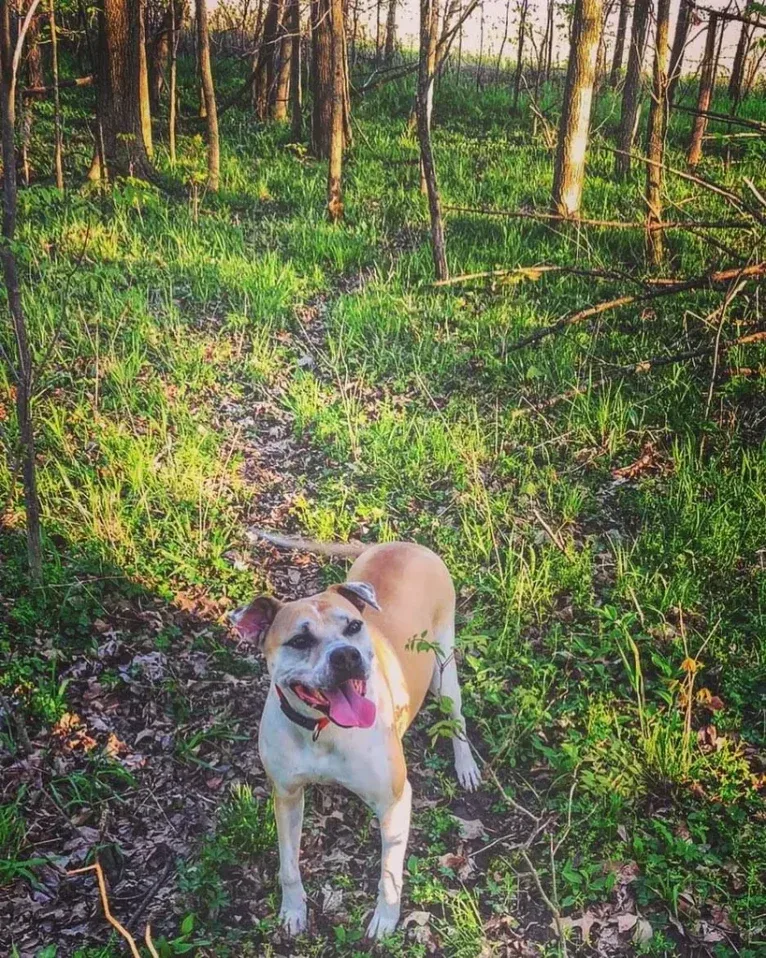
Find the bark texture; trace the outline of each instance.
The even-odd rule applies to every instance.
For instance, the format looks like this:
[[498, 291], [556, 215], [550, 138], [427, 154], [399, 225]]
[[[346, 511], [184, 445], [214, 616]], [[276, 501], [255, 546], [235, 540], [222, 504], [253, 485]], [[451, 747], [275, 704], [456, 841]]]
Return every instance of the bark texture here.
[[196, 8], [199, 66], [201, 82], [205, 105], [208, 148], [208, 176], [207, 187], [212, 191], [217, 191], [219, 186], [220, 154], [217, 109], [211, 64], [207, 6], [206, 0], [196, 0]]
[[291, 38], [292, 47], [290, 63], [291, 67], [290, 92], [291, 134], [294, 140], [299, 140], [303, 133], [301, 74], [301, 60], [300, 9], [299, 0], [288, 0], [287, 15], [287, 23]]
[[280, 41], [280, 31], [281, 5], [280, 0], [269, 0], [264, 22], [263, 33], [256, 68], [256, 75], [254, 91], [254, 105], [257, 118], [263, 120], [269, 116], [270, 104], [274, 104], [274, 91], [277, 79], [277, 52]]
[[389, 0], [386, 23], [384, 54], [385, 63], [390, 64], [393, 60], [395, 50], [396, 34], [396, 14], [397, 0]]
[[270, 112], [275, 120], [284, 120], [288, 117], [289, 107], [290, 86], [292, 73], [291, 63], [293, 51], [293, 45], [286, 16], [281, 28], [281, 40], [279, 46], [279, 65], [273, 99], [273, 104], [270, 108]]
[[[740, 102], [746, 62], [750, 48], [754, 28], [748, 23], [742, 22], [734, 57], [728, 89], [728, 95], [735, 108]], [[744, 9], [747, 17], [752, 11], [749, 2]]]
[[514, 112], [518, 112], [518, 102], [520, 93], [522, 77], [524, 44], [526, 33], [526, 24], [529, 7], [529, 0], [521, 0], [519, 12], [520, 16], [518, 38], [517, 60], [514, 81], [514, 89], [513, 108]]
[[652, 96], [649, 115], [647, 137], [646, 197], [647, 212], [647, 251], [650, 262], [654, 265], [660, 265], [664, 256], [664, 235], [659, 225], [662, 220], [662, 209], [661, 192], [663, 176], [662, 164], [664, 156], [668, 111], [668, 73], [670, 57], [669, 30], [670, 0], [659, 0], [657, 14]]
[[615, 86], [619, 79], [623, 63], [625, 42], [627, 31], [627, 25], [630, 11], [629, 0], [619, 0], [619, 8], [617, 29], [615, 39], [615, 45], [610, 74], [610, 85]]
[[[120, 173], [141, 177], [149, 177], [152, 171], [145, 144], [141, 103], [141, 17], [143, 4], [129, 0], [103, 0], [99, 12], [99, 66], [97, 87], [98, 115], [100, 130], [99, 136], [103, 138], [103, 156], [99, 157], [97, 175]], [[106, 165], [107, 171], [100, 169], [102, 160]]]
[[449, 278], [441, 205], [431, 138], [430, 121], [435, 71], [438, 24], [438, 0], [420, 0], [420, 40], [418, 82], [416, 106], [418, 136], [420, 149], [422, 175], [427, 190], [431, 227], [432, 248], [436, 279], [440, 280]]
[[577, 216], [581, 204], [594, 84], [599, 41], [602, 24], [602, 0], [576, 0], [573, 17], [573, 33], [564, 96], [564, 105], [560, 124], [554, 173], [552, 210], [560, 216], [571, 217]]
[[615, 171], [619, 178], [629, 175], [631, 164], [630, 153], [632, 149], [640, 116], [642, 84], [641, 72], [646, 47], [652, 0], [635, 0], [635, 4], [627, 68], [621, 106], [621, 114], [618, 135], [618, 145], [619, 151], [616, 156]]
[[49, 0], [49, 21], [51, 40], [51, 60], [54, 102], [54, 167], [57, 189], [64, 191], [63, 150], [63, 135], [59, 89], [58, 42], [57, 29], [55, 14], [54, 0]]
[[671, 108], [680, 76], [685, 52], [685, 48], [689, 38], [689, 32], [694, 14], [695, 6], [694, 0], [681, 0], [670, 58], [668, 94], [668, 103]]
[[342, 167], [345, 138], [346, 73], [345, 66], [345, 34], [343, 0], [331, 0], [330, 13], [332, 70], [331, 115], [327, 194], [327, 211], [331, 222], [337, 222], [343, 217], [342, 186]]
[[688, 166], [695, 168], [701, 159], [703, 139], [707, 124], [707, 118], [704, 114], [710, 107], [715, 80], [716, 50], [718, 27], [718, 17], [711, 14], [708, 25], [705, 48], [702, 62], [697, 104], [698, 113], [694, 118], [690, 139], [687, 157]]
[[312, 114], [311, 140], [312, 152], [319, 158], [329, 158], [332, 121], [332, 90], [333, 82], [332, 35], [330, 21], [330, 0], [312, 0], [311, 15], [312, 48], [311, 69], [311, 84], [313, 101]]

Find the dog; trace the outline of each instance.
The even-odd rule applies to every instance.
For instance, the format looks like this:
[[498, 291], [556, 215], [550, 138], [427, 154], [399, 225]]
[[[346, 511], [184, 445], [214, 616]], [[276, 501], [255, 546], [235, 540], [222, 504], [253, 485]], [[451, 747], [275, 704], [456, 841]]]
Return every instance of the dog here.
[[262, 646], [271, 680], [258, 734], [261, 761], [272, 783], [279, 848], [282, 900], [279, 918], [289, 935], [299, 934], [307, 928], [307, 905], [299, 865], [305, 786], [314, 783], [340, 784], [361, 798], [379, 819], [382, 845], [379, 896], [366, 936], [377, 940], [393, 932], [400, 917], [403, 867], [410, 825], [412, 795], [401, 741], [429, 691], [447, 698], [455, 733], [452, 741], [457, 779], [470, 792], [480, 785], [480, 773], [466, 736], [454, 650], [455, 590], [445, 563], [432, 551], [415, 543], [397, 542], [369, 546], [328, 544], [259, 534], [276, 545], [327, 554], [357, 556], [345, 581], [308, 598], [284, 603], [262, 595], [230, 616], [240, 635]]

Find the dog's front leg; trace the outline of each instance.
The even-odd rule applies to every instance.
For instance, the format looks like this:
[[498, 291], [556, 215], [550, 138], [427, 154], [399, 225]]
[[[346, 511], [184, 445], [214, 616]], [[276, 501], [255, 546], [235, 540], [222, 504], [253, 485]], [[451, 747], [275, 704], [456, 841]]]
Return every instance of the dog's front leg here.
[[405, 779], [404, 787], [399, 798], [386, 807], [375, 809], [379, 818], [382, 843], [381, 866], [381, 876], [377, 906], [367, 931], [367, 937], [378, 939], [393, 932], [400, 917], [403, 868], [410, 826], [412, 792], [409, 780]]
[[299, 859], [304, 807], [304, 788], [300, 787], [292, 791], [284, 791], [274, 790], [274, 808], [278, 835], [280, 864], [280, 879], [282, 894], [280, 918], [285, 929], [291, 935], [298, 934], [306, 929], [307, 925], [306, 897], [300, 874]]

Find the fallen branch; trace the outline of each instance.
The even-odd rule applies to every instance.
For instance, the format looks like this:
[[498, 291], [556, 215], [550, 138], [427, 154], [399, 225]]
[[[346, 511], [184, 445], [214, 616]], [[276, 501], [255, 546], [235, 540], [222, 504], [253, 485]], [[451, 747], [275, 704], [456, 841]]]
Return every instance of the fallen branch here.
[[619, 271], [591, 269], [557, 265], [544, 265], [509, 268], [500, 268], [492, 270], [463, 274], [446, 279], [432, 282], [431, 287], [444, 287], [458, 285], [480, 279], [491, 278], [518, 277], [519, 280], [526, 279], [536, 281], [544, 274], [560, 273], [591, 278], [632, 282], [643, 287], [654, 286], [665, 286], [674, 285], [679, 281], [669, 278], [649, 277], [641, 279]]
[[[635, 363], [618, 366], [614, 369], [612, 375], [570, 389], [533, 406], [515, 409], [512, 414], [512, 418], [518, 418], [530, 412], [543, 412], [562, 402], [570, 400], [602, 387], [617, 379], [636, 374], [643, 374], [659, 368], [703, 357], [714, 352], [716, 345], [713, 344], [665, 356], [657, 356]], [[718, 345], [719, 354], [726, 352], [738, 346], [766, 342], [766, 330], [759, 330], [722, 343]], [[728, 375], [737, 374], [739, 370], [723, 370]], [[747, 369], [746, 374], [760, 374], [759, 371]]]
[[[450, 212], [487, 215], [523, 219], [569, 223], [576, 226], [587, 226], [599, 228], [639, 230], [646, 230], [646, 225], [644, 221], [601, 220], [575, 217], [568, 217], [549, 212], [533, 210], [518, 210], [514, 211], [477, 207], [468, 207], [445, 205], [443, 209]], [[744, 220], [684, 221], [666, 221], [655, 225], [655, 229], [735, 229], [752, 228], [752, 222]]]
[[[142, 958], [134, 937], [130, 933], [111, 913], [103, 870], [97, 859], [95, 864], [66, 872], [69, 877], [90, 872], [96, 872], [100, 897], [104, 914], [108, 922], [121, 936], [128, 944], [133, 958]], [[151, 936], [151, 927], [148, 923], [145, 930], [145, 942], [153, 958], [159, 958]]]
[[553, 917], [562, 948], [563, 956], [567, 955], [564, 927], [561, 914], [559, 908], [546, 893], [537, 870], [531, 861], [526, 851], [522, 849], [521, 855], [525, 863], [528, 867], [542, 899], [547, 906]]
[[[59, 90], [63, 89], [79, 87], [87, 87], [94, 84], [94, 75], [88, 75], [86, 76], [59, 81], [58, 86]], [[21, 90], [21, 95], [26, 98], [39, 97], [44, 97], [55, 92], [55, 87], [51, 85], [49, 86], [44, 86], [26, 87]]]
[[708, 119], [724, 122], [735, 125], [750, 128], [761, 133], [766, 133], [766, 124], [757, 121], [734, 115], [723, 114], [707, 110], [700, 110], [696, 108], [684, 106], [680, 104], [674, 103], [673, 109], [684, 113], [698, 116], [702, 116]]
[[662, 286], [647, 293], [622, 296], [575, 312], [518, 340], [507, 348], [509, 352], [516, 351], [538, 342], [564, 329], [605, 312], [627, 305], [648, 302], [662, 297], [705, 287], [729, 282], [738, 278], [749, 279], [759, 279], [766, 275], [766, 261], [743, 268], [740, 267], [708, 274], [688, 280]]

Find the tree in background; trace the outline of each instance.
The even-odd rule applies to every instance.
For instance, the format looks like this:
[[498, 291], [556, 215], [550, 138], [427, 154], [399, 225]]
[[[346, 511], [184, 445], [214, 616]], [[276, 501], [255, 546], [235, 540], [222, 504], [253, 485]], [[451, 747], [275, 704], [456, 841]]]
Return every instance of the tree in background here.
[[[117, 173], [129, 173], [135, 176], [147, 178], [153, 173], [145, 138], [145, 114], [148, 109], [148, 82], [144, 85], [140, 75], [147, 62], [140, 52], [143, 39], [142, 17], [144, 4], [139, 0], [103, 0], [98, 12], [99, 28], [97, 81], [98, 137], [103, 145], [103, 156], [98, 155], [93, 165], [91, 176], [98, 178]], [[142, 102], [142, 93], [145, 89], [147, 96], [147, 103]], [[101, 168], [103, 162], [107, 170]]]
[[573, 29], [555, 163], [552, 202], [553, 212], [564, 217], [574, 217], [579, 213], [583, 188], [593, 91], [596, 73], [596, 62], [602, 22], [602, 0], [576, 0], [573, 16]]
[[397, 0], [389, 0], [386, 24], [384, 55], [385, 62], [388, 64], [392, 63], [395, 49], [396, 33], [396, 12]]
[[332, 126], [332, 95], [333, 81], [332, 58], [332, 40], [330, 20], [330, 0], [312, 0], [311, 9], [311, 32], [312, 42], [311, 75], [312, 108], [311, 141], [312, 152], [319, 158], [328, 158], [330, 150], [330, 133]]
[[420, 0], [420, 40], [416, 114], [422, 176], [428, 197], [431, 226], [432, 249], [436, 277], [439, 281], [449, 277], [441, 205], [431, 138], [431, 118], [437, 49], [437, 40], [439, 16], [437, 0]]
[[514, 112], [518, 112], [518, 103], [521, 85], [523, 66], [523, 60], [524, 42], [526, 31], [526, 25], [529, 8], [529, 0], [520, 0], [518, 9], [520, 18], [518, 36], [517, 62], [514, 80], [514, 89], [513, 108]]
[[[746, 62], [750, 50], [754, 29], [751, 23], [743, 19], [733, 61], [728, 89], [728, 95], [735, 110], [740, 102]], [[746, 4], [744, 14], [747, 18], [753, 11], [753, 6], [750, 2]]]
[[254, 94], [254, 107], [257, 118], [261, 120], [274, 115], [275, 95], [277, 75], [277, 54], [280, 38], [281, 0], [269, 0], [263, 27], [263, 32], [257, 61]]
[[208, 174], [207, 187], [212, 191], [217, 191], [219, 185], [220, 153], [217, 110], [211, 64], [207, 4], [206, 0], [196, 0], [196, 12], [199, 68], [205, 105], [208, 148]]
[[652, 93], [648, 123], [647, 140], [646, 188], [647, 220], [647, 246], [650, 262], [654, 265], [660, 265], [664, 257], [664, 237], [660, 226], [662, 219], [662, 206], [661, 193], [664, 155], [668, 113], [668, 73], [670, 56], [669, 31], [670, 0], [659, 0], [656, 27]]
[[287, 117], [289, 110], [290, 87], [292, 72], [291, 62], [293, 51], [293, 44], [288, 19], [290, 12], [286, 5], [285, 15], [280, 28], [281, 38], [279, 45], [279, 64], [273, 102], [272, 116], [276, 120], [284, 121]]
[[618, 177], [626, 177], [630, 171], [631, 163], [631, 153], [640, 117], [642, 85], [642, 65], [645, 53], [652, 4], [652, 0], [635, 0], [635, 5], [628, 62], [621, 106], [621, 114], [618, 135], [618, 149], [615, 162], [615, 172]]
[[291, 133], [293, 139], [297, 141], [302, 137], [303, 129], [302, 106], [301, 57], [301, 28], [299, 0], [288, 0], [287, 15], [287, 20], [292, 46], [290, 57], [291, 72], [290, 89]]
[[22, 302], [16, 257], [14, 250], [17, 217], [16, 130], [16, 84], [19, 60], [26, 32], [39, 2], [35, 0], [31, 3], [14, 43], [11, 15], [11, 0], [0, 0], [0, 111], [2, 115], [3, 205], [2, 242], [0, 249], [4, 282], [16, 347], [16, 363], [8, 362], [8, 370], [15, 387], [15, 401], [19, 435], [20, 459], [25, 502], [27, 553], [31, 581], [38, 586], [42, 581], [42, 540], [39, 497], [37, 488], [35, 440], [32, 414], [33, 380], [32, 356]]
[[345, 62], [345, 30], [343, 0], [331, 0], [330, 5], [331, 50], [332, 72], [331, 107], [331, 122], [328, 171], [327, 200], [328, 215], [332, 223], [339, 221], [343, 214], [342, 191], [342, 165], [345, 142], [346, 75]]
[[696, 167], [701, 157], [703, 139], [707, 124], [706, 112], [709, 108], [715, 83], [716, 69], [716, 43], [718, 35], [718, 17], [714, 14], [710, 14], [706, 37], [705, 48], [701, 65], [701, 70], [697, 104], [697, 112], [694, 118], [687, 156], [688, 165], [692, 168]]
[[676, 89], [681, 73], [685, 50], [689, 37], [690, 28], [695, 15], [695, 0], [681, 0], [670, 58], [669, 71], [668, 98], [669, 109], [672, 105]]
[[619, 8], [617, 29], [615, 39], [615, 45], [610, 74], [610, 85], [615, 86], [619, 79], [622, 68], [624, 56], [624, 49], [627, 30], [627, 26], [630, 10], [629, 0], [619, 0]]

